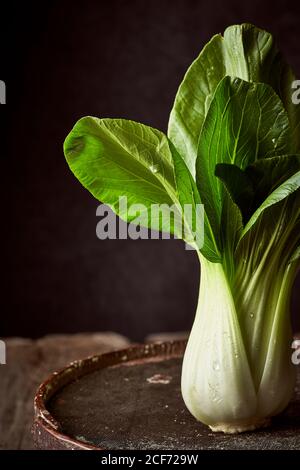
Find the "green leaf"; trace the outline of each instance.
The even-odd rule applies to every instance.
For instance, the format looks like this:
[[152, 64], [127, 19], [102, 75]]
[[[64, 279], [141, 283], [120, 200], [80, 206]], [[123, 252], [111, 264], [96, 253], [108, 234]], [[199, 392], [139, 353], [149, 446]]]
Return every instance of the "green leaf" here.
[[[170, 145], [173, 151], [174, 167], [175, 177], [177, 185], [181, 207], [187, 204], [192, 204], [194, 208], [193, 214], [195, 216], [189, 225], [193, 235], [196, 227], [195, 221], [196, 215], [196, 204], [202, 204], [196, 184], [185, 163], [171, 142]], [[203, 255], [209, 260], [213, 262], [221, 262], [221, 255], [212, 231], [206, 212], [204, 212], [204, 243], [200, 250]], [[189, 240], [185, 239], [188, 243]], [[195, 235], [199, 237], [199, 234]]]
[[253, 186], [255, 195], [252, 201], [251, 211], [253, 212], [261, 205], [268, 195], [272, 192], [281, 184], [300, 170], [300, 155], [285, 155], [259, 160], [247, 167], [245, 171]]
[[215, 90], [219, 82], [226, 74], [225, 68], [221, 60], [223, 47], [221, 35], [218, 35], [213, 37], [209, 43], [204, 48], [197, 59], [193, 63], [188, 70], [178, 90], [173, 107], [170, 115], [168, 129], [168, 135], [170, 139], [174, 144], [185, 161], [192, 175], [195, 176], [195, 163], [196, 159], [199, 134]]
[[[144, 204], [147, 209], [144, 214], [143, 225], [149, 228], [150, 224], [148, 209], [153, 204], [165, 204], [169, 206], [177, 202], [177, 195], [172, 155], [167, 138], [159, 131], [134, 122], [118, 119], [99, 119], [92, 117], [87, 117], [79, 120], [65, 141], [64, 149], [67, 161], [72, 171], [79, 180], [93, 195], [98, 200], [108, 205], [123, 218], [128, 222], [134, 220], [134, 214], [120, 213], [119, 202], [119, 196], [126, 196], [128, 205], [139, 203]], [[152, 222], [152, 229], [162, 230], [166, 229], [158, 218]]]
[[220, 237], [222, 208], [226, 194], [222, 183], [215, 175], [216, 166], [221, 163], [233, 164], [244, 170], [247, 166], [260, 158], [271, 157], [278, 153], [287, 153], [289, 146], [289, 124], [286, 114], [278, 97], [268, 85], [249, 83], [236, 78], [225, 77], [220, 83], [216, 91], [202, 129], [199, 141], [196, 168], [196, 180], [198, 189], [214, 234], [219, 243]]
[[249, 24], [234, 25], [226, 29], [224, 36], [216, 35], [203, 49], [198, 57], [189, 68], [178, 90], [169, 120], [168, 135], [186, 162], [192, 174], [195, 175], [195, 163], [197, 156], [198, 139], [215, 91], [220, 81], [227, 75], [235, 77], [251, 82], [262, 82], [270, 85], [281, 99], [288, 113], [292, 131], [291, 142], [291, 153], [300, 151], [300, 107], [292, 104], [292, 85], [294, 78], [292, 71], [285, 62], [274, 43], [272, 35]]
[[286, 198], [300, 188], [300, 171], [299, 171], [285, 181], [272, 192], [265, 200], [261, 205], [254, 213], [244, 228], [240, 238], [243, 238], [264, 211], [271, 206], [281, 201]]
[[244, 221], [252, 205], [254, 197], [254, 189], [253, 184], [251, 178], [247, 175], [246, 171], [242, 170], [237, 166], [233, 164], [220, 163], [216, 165], [215, 174], [222, 181], [230, 195], [235, 204], [237, 204], [243, 216]]
[[250, 165], [243, 171], [235, 165], [229, 164], [217, 164], [215, 174], [221, 179], [234, 201], [239, 207], [243, 215], [243, 221], [246, 224], [250, 217], [272, 191], [299, 170], [300, 170], [300, 155], [287, 155], [257, 160], [254, 164]]
[[221, 233], [222, 255], [222, 260], [224, 268], [230, 283], [234, 280], [235, 270], [235, 260], [234, 256], [236, 247], [239, 241], [243, 228], [243, 223], [241, 210], [232, 198], [226, 187], [225, 187], [221, 218]]
[[296, 261], [300, 259], [300, 246], [298, 246], [295, 250], [289, 261], [290, 264], [295, 262]]
[[[182, 208], [184, 204], [191, 204], [193, 208], [193, 222], [194, 222], [196, 205], [201, 203], [196, 185], [185, 164], [173, 145], [163, 133], [157, 130], [135, 122], [119, 119], [99, 119], [92, 117], [86, 117], [79, 120], [65, 141], [64, 148], [67, 161], [72, 171], [81, 183], [92, 193], [95, 198], [111, 207], [120, 217], [128, 222], [134, 222], [137, 214], [126, 209], [133, 204], [144, 205], [145, 211], [139, 210], [139, 224], [156, 230], [169, 231], [177, 236], [191, 242], [191, 233], [182, 233], [181, 223], [183, 215]], [[208, 236], [205, 240], [203, 251], [212, 260], [219, 259], [215, 246], [214, 240]], [[150, 210], [153, 204], [159, 204], [163, 215], [149, 218]], [[169, 208], [175, 204], [176, 214], [169, 227]], [[127, 196], [127, 207], [119, 207], [119, 197]], [[193, 227], [184, 218], [184, 227], [187, 232], [191, 231]]]

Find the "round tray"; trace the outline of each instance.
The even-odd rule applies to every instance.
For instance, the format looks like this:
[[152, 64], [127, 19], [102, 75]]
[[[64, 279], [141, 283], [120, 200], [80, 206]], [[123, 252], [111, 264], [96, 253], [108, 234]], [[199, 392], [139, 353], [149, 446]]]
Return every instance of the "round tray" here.
[[33, 433], [36, 446], [42, 449], [85, 449], [89, 450], [140, 449], [183, 449], [300, 449], [300, 376], [298, 372], [298, 385], [295, 399], [284, 413], [273, 420], [272, 428], [236, 435], [214, 434], [207, 427], [195, 420], [186, 409], [180, 393], [180, 380], [182, 357], [185, 347], [185, 340], [172, 342], [133, 346], [125, 350], [94, 356], [81, 361], [74, 362], [64, 369], [55, 373], [39, 387], [35, 399], [35, 418], [33, 428]]

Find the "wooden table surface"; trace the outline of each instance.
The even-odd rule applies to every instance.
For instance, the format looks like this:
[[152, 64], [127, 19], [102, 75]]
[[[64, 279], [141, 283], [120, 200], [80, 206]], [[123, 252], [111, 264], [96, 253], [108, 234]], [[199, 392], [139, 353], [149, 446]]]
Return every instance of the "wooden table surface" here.
[[31, 428], [33, 417], [33, 399], [38, 385], [52, 372], [63, 367], [71, 361], [89, 356], [125, 347], [129, 344], [129, 340], [115, 333], [99, 333], [97, 334], [60, 335], [47, 336], [36, 341], [18, 338], [13, 338], [5, 340], [7, 355], [5, 365], [0, 365], [0, 449], [34, 449], [31, 433]]
[[[31, 428], [33, 420], [33, 399], [38, 385], [42, 382], [53, 372], [63, 367], [72, 361], [92, 355], [127, 347], [130, 343], [128, 339], [115, 333], [96, 333], [92, 334], [62, 335], [52, 335], [36, 340], [17, 338], [10, 338], [5, 341], [7, 350], [6, 365], [0, 365], [0, 449], [13, 449], [20, 450], [34, 449], [31, 433]], [[186, 338], [187, 333], [163, 333], [146, 337], [145, 342], [163, 341]], [[300, 446], [300, 437], [298, 433], [292, 440], [293, 445]], [[299, 414], [297, 410], [295, 418], [299, 426]], [[299, 381], [297, 390], [299, 394]]]

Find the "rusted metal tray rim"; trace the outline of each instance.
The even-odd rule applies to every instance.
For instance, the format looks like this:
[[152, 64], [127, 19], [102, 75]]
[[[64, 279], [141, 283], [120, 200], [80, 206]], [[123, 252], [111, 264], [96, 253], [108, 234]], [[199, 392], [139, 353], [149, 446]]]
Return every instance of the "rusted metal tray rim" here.
[[128, 366], [148, 361], [159, 361], [162, 357], [165, 359], [183, 356], [186, 345], [186, 340], [178, 340], [174, 341], [140, 345], [135, 345], [125, 349], [88, 357], [88, 358], [72, 362], [66, 367], [50, 375], [39, 387], [36, 393], [34, 401], [34, 413], [35, 417], [34, 421], [33, 430], [34, 439], [37, 444], [45, 439], [57, 444], [56, 448], [63, 448], [87, 450], [103, 450], [98, 447], [88, 444], [65, 435], [60, 425], [47, 409], [47, 403], [56, 392], [69, 383], [97, 370], [109, 367], [124, 365]]

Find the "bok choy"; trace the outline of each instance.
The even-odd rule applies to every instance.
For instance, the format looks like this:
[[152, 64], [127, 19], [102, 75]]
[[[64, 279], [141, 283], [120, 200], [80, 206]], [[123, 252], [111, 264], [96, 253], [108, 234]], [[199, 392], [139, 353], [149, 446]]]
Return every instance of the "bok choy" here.
[[[129, 203], [142, 203], [147, 209], [154, 203], [182, 207], [186, 204], [204, 204], [204, 245], [191, 241], [192, 228], [186, 220], [189, 229], [181, 234], [174, 223], [169, 231], [193, 244], [202, 267], [198, 308], [184, 358], [182, 374], [182, 393], [186, 405], [195, 418], [208, 425], [212, 430], [232, 433], [256, 429], [269, 423], [271, 417], [281, 412], [289, 402], [294, 391], [295, 369], [291, 361], [290, 295], [300, 260], [300, 106], [292, 103], [294, 76], [268, 33], [248, 24], [230, 26], [223, 35], [214, 36], [188, 70], [179, 88], [170, 116], [167, 135], [153, 128], [129, 120], [86, 117], [79, 120], [66, 139], [64, 146], [65, 156], [72, 171], [79, 180], [97, 199], [111, 207], [122, 218], [130, 222], [133, 216], [119, 211], [118, 196], [127, 196]], [[165, 231], [162, 221], [150, 221], [144, 212], [139, 218], [142, 226]]]

